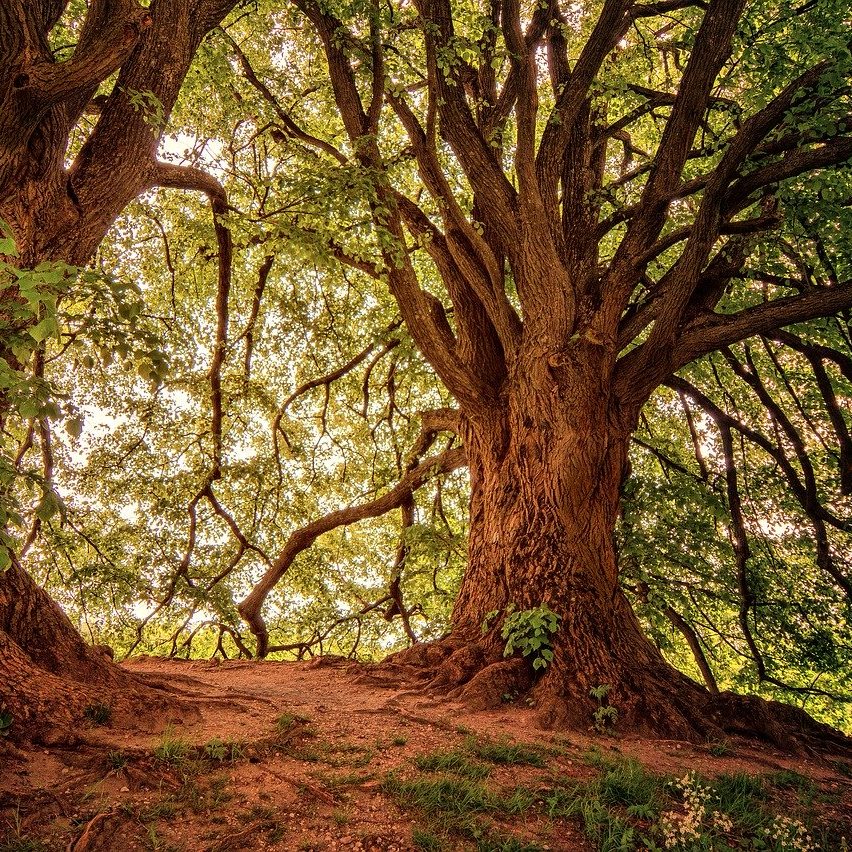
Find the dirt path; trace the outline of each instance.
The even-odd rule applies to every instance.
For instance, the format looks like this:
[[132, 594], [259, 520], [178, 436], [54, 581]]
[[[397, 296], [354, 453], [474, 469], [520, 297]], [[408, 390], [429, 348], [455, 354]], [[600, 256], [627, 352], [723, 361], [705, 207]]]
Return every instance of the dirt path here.
[[[637, 758], [646, 773], [681, 777], [690, 770], [706, 777], [756, 778], [755, 807], [773, 806], [778, 814], [808, 806], [812, 822], [834, 843], [847, 828], [852, 805], [851, 767], [837, 760], [797, 760], [738, 744], [718, 743], [699, 748], [683, 743], [537, 731], [532, 710], [514, 702], [495, 712], [467, 713], [459, 706], [412, 691], [393, 691], [369, 685], [358, 666], [331, 659], [308, 663], [179, 661], [144, 658], [124, 664], [132, 671], [164, 680], [193, 701], [201, 716], [190, 722], [176, 718], [137, 719], [129, 725], [91, 723], [81, 734], [81, 745], [0, 755], [0, 852], [47, 850], [181, 850], [185, 852], [232, 850], [413, 850], [417, 849], [582, 850], [600, 848], [604, 840], [576, 815], [565, 791], [604, 790], [598, 780], [635, 766], [627, 758]], [[635, 831], [635, 849], [643, 848], [638, 836], [659, 834], [660, 814], [631, 805], [625, 792], [622, 801], [604, 802], [614, 818]]]

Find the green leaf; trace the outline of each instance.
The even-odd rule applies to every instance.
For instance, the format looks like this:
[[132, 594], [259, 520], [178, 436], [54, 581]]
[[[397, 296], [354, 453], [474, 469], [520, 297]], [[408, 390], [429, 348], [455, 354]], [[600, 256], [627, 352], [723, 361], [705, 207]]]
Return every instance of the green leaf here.
[[83, 418], [78, 416], [69, 418], [65, 422], [65, 431], [74, 438], [78, 440], [81, 435], [83, 430]]
[[32, 328], [28, 329], [28, 333], [38, 342], [42, 342], [49, 337], [59, 338], [59, 328], [55, 317], [48, 315]]
[[42, 498], [36, 507], [35, 512], [38, 518], [43, 522], [47, 522], [61, 510], [63, 504], [57, 494], [51, 490], [46, 490], [43, 494]]

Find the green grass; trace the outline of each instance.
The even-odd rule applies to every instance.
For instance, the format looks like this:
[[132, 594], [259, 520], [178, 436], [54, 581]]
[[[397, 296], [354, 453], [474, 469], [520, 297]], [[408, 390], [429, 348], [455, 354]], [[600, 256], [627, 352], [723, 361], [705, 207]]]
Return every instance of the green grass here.
[[466, 778], [477, 780], [481, 780], [488, 777], [491, 771], [489, 767], [474, 761], [464, 752], [460, 750], [451, 750], [447, 751], [439, 751], [415, 757], [414, 762], [418, 769], [427, 772], [446, 772]]
[[532, 808], [536, 800], [536, 796], [534, 792], [524, 787], [518, 787], [502, 800], [501, 808], [505, 813], [514, 815], [523, 813]]
[[275, 721], [275, 728], [278, 735], [284, 735], [289, 734], [300, 728], [303, 735], [309, 736], [313, 736], [313, 731], [307, 727], [310, 721], [308, 717], [303, 716], [289, 712], [284, 712], [277, 717]]
[[417, 827], [412, 830], [412, 841], [418, 852], [443, 852], [445, 846], [441, 838], [431, 831]]
[[602, 776], [593, 783], [602, 802], [608, 805], [620, 805], [629, 807], [646, 806], [657, 810], [661, 802], [663, 789], [666, 779], [654, 773], [649, 772], [643, 765], [634, 759], [624, 759], [612, 765], [603, 772]]
[[635, 759], [605, 757], [598, 749], [588, 756], [602, 770], [600, 775], [592, 780], [556, 788], [544, 796], [545, 811], [549, 817], [579, 820], [585, 833], [596, 850], [603, 852], [618, 852], [642, 848], [641, 832], [638, 823], [656, 821], [666, 801], [666, 777], [649, 771]]
[[439, 812], [458, 815], [475, 813], [498, 809], [500, 800], [496, 795], [481, 783], [467, 779], [446, 777], [403, 780], [394, 775], [389, 775], [383, 783], [381, 788], [405, 804], [419, 808], [429, 815]]
[[106, 725], [110, 722], [112, 715], [112, 711], [110, 707], [102, 703], [95, 703], [84, 708], [83, 714], [85, 719], [97, 725]]
[[130, 761], [130, 757], [124, 752], [120, 750], [116, 750], [107, 752], [106, 761], [111, 770], [119, 770], [126, 766]]
[[539, 750], [523, 744], [512, 743], [505, 739], [497, 741], [480, 741], [470, 736], [466, 741], [465, 747], [468, 751], [481, 759], [497, 764], [510, 765], [528, 765], [536, 767], [543, 767], [547, 764]]
[[817, 791], [817, 785], [810, 779], [792, 770], [781, 770], [765, 777], [766, 782], [779, 789], [788, 789], [797, 791], [801, 795], [812, 798]]
[[167, 729], [162, 738], [160, 743], [154, 748], [153, 754], [156, 759], [174, 766], [179, 766], [184, 764], [188, 761], [193, 750], [192, 745], [187, 741], [181, 738], [173, 736], [171, 730]]
[[709, 744], [708, 748], [709, 754], [716, 757], [723, 757], [732, 753], [731, 745], [726, 741], [720, 741]]
[[727, 814], [732, 818], [739, 829], [747, 833], [757, 833], [767, 821], [763, 806], [767, 796], [762, 778], [741, 772], [735, 773], [724, 773], [706, 782], [715, 792], [715, 808]]
[[244, 744], [234, 740], [223, 740], [217, 737], [207, 742], [203, 747], [203, 751], [207, 758], [213, 761], [222, 762], [226, 761], [232, 763], [245, 757], [246, 753], [246, 749]]
[[289, 752], [292, 757], [307, 762], [323, 763], [334, 768], [350, 767], [354, 768], [365, 767], [369, 765], [375, 757], [375, 753], [373, 749], [351, 743], [341, 742], [335, 743], [319, 742], [312, 746], [308, 747], [290, 748]]

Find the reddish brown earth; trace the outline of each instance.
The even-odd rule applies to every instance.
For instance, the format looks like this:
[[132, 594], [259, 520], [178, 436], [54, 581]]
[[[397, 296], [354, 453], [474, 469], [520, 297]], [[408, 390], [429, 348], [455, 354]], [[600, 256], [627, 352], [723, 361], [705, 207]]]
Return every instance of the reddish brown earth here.
[[[679, 776], [692, 769], [709, 777], [732, 771], [764, 776], [787, 768], [810, 778], [817, 784], [820, 818], [835, 826], [852, 826], [852, 780], [848, 764], [827, 757], [795, 758], [742, 743], [732, 743], [724, 756], [687, 743], [547, 732], [535, 728], [533, 711], [519, 701], [495, 711], [472, 713], [455, 704], [414, 690], [392, 690], [372, 685], [360, 665], [327, 658], [306, 663], [185, 661], [143, 658], [124, 663], [130, 671], [163, 680], [191, 702], [199, 713], [113, 718], [107, 725], [90, 724], [76, 732], [79, 743], [23, 751], [0, 739], [0, 852], [47, 850], [180, 850], [184, 852], [235, 850], [413, 850], [412, 830], [427, 823], [420, 812], [400, 807], [381, 785], [391, 770], [403, 778], [419, 776], [413, 757], [438, 750], [461, 747], [473, 736], [482, 742], [508, 740], [538, 745], [546, 766], [493, 765], [488, 787], [506, 791], [522, 785], [544, 797], [553, 787], [596, 777], [595, 756], [633, 756], [653, 771]], [[493, 816], [494, 830], [549, 850], [591, 850], [578, 820], [549, 819], [540, 807], [518, 816]], [[211, 740], [227, 742], [227, 754], [210, 759], [203, 749]], [[190, 745], [196, 748], [170, 761], [161, 758]]]

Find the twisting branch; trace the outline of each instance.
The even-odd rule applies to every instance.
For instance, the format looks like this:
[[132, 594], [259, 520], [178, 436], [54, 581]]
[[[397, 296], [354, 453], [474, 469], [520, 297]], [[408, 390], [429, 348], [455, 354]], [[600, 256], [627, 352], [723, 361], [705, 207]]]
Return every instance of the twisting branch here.
[[719, 429], [733, 429], [766, 453], [776, 462], [783, 473], [793, 494], [806, 513], [814, 528], [818, 553], [817, 565], [831, 577], [848, 598], [852, 601], [852, 581], [840, 570], [831, 557], [825, 526], [826, 522], [845, 530], [848, 525], [833, 516], [815, 497], [815, 485], [811, 479], [812, 473], [807, 464], [803, 472], [805, 483], [801, 478], [788, 458], [782, 446], [775, 444], [760, 433], [726, 412], [691, 383], [679, 377], [673, 377], [664, 384], [688, 397], [703, 409], [707, 415], [713, 419]]
[[348, 158], [331, 144], [308, 133], [299, 127], [282, 106], [266, 84], [261, 81], [243, 50], [225, 29], [219, 29], [220, 34], [226, 39], [237, 58], [246, 80], [260, 93], [263, 98], [272, 108], [279, 119], [287, 136], [296, 139], [311, 148], [326, 154], [341, 164], [348, 164]]
[[275, 259], [273, 255], [268, 255], [258, 270], [257, 282], [253, 293], [251, 314], [244, 330], [234, 342], [245, 339], [244, 374], [245, 381], [249, 382], [251, 374], [251, 362], [254, 349], [254, 338], [255, 328], [259, 315], [264, 292]]
[[257, 656], [263, 658], [268, 652], [268, 632], [261, 610], [267, 596], [284, 575], [298, 555], [312, 545], [320, 535], [342, 526], [346, 526], [365, 519], [378, 517], [401, 506], [410, 499], [412, 494], [433, 476], [451, 472], [465, 465], [466, 459], [464, 449], [459, 447], [425, 459], [410, 471], [387, 493], [371, 501], [332, 512], [293, 532], [279, 555], [250, 593], [237, 607], [257, 639]]
[[211, 429], [213, 440], [213, 461], [211, 475], [213, 480], [221, 478], [223, 413], [221, 373], [226, 354], [233, 252], [231, 233], [221, 218], [230, 210], [224, 187], [213, 177], [200, 169], [161, 162], [157, 164], [152, 180], [152, 186], [204, 192], [209, 197], [218, 247], [218, 280], [216, 302], [217, 323], [213, 353], [208, 375], [211, 389]]

